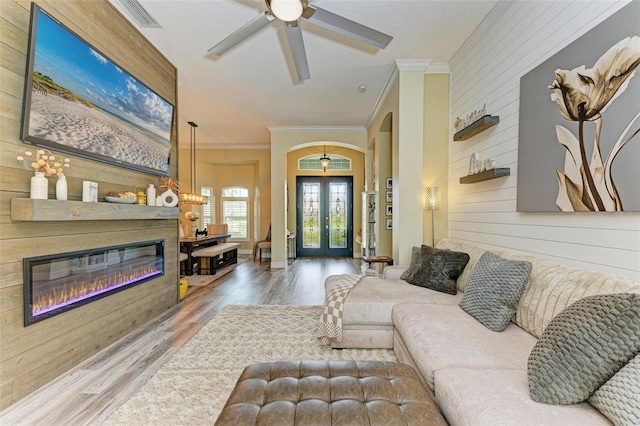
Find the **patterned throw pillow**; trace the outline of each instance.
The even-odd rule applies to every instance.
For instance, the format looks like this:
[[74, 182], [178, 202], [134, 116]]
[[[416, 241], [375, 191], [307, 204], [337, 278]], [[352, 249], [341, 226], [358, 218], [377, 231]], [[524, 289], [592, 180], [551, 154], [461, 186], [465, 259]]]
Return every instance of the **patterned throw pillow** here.
[[405, 280], [407, 276], [408, 276], [414, 272], [416, 264], [419, 257], [421, 248], [419, 247], [414, 247], [416, 246], [412, 247], [412, 253], [409, 267], [400, 275], [400, 279]]
[[466, 287], [464, 295], [459, 305], [465, 311], [491, 330], [499, 332], [505, 330], [516, 310], [519, 299], [529, 278], [532, 267], [530, 262], [505, 259], [491, 252], [485, 252], [480, 258], [473, 269]]
[[457, 293], [456, 281], [458, 277], [464, 269], [469, 259], [469, 255], [465, 253], [438, 249], [428, 246], [421, 246], [419, 255], [414, 269], [405, 277], [405, 281], [411, 284], [454, 295]]
[[640, 294], [620, 293], [616, 294], [589, 296], [577, 301], [561, 312], [551, 321], [534, 347], [528, 359], [528, 373], [530, 394], [535, 401], [551, 404], [572, 404], [584, 401], [588, 398], [632, 358], [640, 352]]
[[631, 360], [589, 398], [589, 403], [595, 407], [616, 425], [640, 425], [640, 353]]

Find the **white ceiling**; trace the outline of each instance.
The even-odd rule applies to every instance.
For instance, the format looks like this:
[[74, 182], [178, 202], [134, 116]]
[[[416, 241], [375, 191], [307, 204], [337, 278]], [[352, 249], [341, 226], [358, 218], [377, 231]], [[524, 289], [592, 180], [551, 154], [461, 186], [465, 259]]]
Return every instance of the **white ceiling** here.
[[[497, 1], [463, 0], [314, 0], [312, 4], [388, 34], [395, 37], [386, 49], [382, 50], [314, 25], [303, 19], [301, 24], [311, 76], [309, 80], [298, 82], [281, 21], [276, 21], [219, 57], [207, 53], [208, 49], [266, 9], [263, 0], [139, 0], [149, 13], [159, 22], [162, 28], [140, 28], [122, 7], [118, 0], [110, 0], [178, 69], [178, 99], [180, 146], [187, 147], [189, 143], [189, 128], [186, 121], [198, 123], [197, 136], [198, 147], [243, 148], [268, 147], [270, 142], [269, 126], [299, 126], [306, 127], [329, 126], [364, 126], [372, 113], [396, 59], [425, 59], [437, 62], [447, 62], [493, 7]], [[364, 84], [369, 89], [363, 93], [358, 92], [358, 87]]]

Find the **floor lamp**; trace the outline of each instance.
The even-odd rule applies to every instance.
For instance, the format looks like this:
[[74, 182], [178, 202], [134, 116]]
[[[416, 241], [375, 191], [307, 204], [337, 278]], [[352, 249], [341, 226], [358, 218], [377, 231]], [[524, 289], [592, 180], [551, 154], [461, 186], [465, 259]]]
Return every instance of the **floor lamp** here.
[[440, 194], [439, 187], [426, 187], [426, 210], [431, 210], [432, 232], [432, 247], [435, 247], [434, 218], [435, 210], [440, 210]]

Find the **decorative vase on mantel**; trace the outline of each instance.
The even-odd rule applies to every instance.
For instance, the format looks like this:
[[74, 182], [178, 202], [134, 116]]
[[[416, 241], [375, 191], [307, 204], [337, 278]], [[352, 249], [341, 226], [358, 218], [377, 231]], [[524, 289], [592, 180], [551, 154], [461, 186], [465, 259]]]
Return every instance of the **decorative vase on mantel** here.
[[66, 176], [62, 175], [61, 176], [59, 175], [56, 182], [56, 198], [57, 200], [66, 201], [67, 199], [68, 186], [67, 185]]
[[44, 176], [44, 172], [37, 172], [37, 170], [32, 178], [31, 176], [30, 196], [31, 199], [48, 199], [48, 179]]
[[178, 205], [179, 199], [179, 198], [175, 192], [173, 192], [171, 188], [167, 188], [167, 190], [161, 194], [161, 196], [162, 202], [164, 207], [174, 207]]

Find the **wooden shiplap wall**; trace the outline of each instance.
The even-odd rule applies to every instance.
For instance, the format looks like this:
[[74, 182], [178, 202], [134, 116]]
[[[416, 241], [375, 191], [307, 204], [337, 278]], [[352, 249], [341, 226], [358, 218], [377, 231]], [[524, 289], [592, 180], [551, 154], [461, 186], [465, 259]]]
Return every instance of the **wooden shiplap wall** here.
[[[31, 171], [20, 168], [15, 158], [18, 149], [29, 147], [19, 140], [28, 42], [30, 2], [2, 0], [0, 22], [0, 304], [0, 410], [7, 407], [176, 304], [178, 283], [178, 220], [131, 220], [72, 222], [13, 222], [10, 218], [10, 198], [29, 198]], [[166, 260], [164, 276], [27, 327], [23, 326], [22, 260], [27, 257], [81, 250], [153, 239], [164, 239]], [[146, 85], [177, 106], [176, 86], [177, 70], [105, 0], [38, 0], [39, 5]], [[69, 155], [72, 167], [66, 171], [70, 200], [81, 200], [82, 180], [98, 181], [100, 199], [110, 190], [120, 191], [131, 190], [137, 185], [157, 182], [157, 177]], [[177, 134], [173, 133], [171, 176], [177, 177]], [[49, 185], [49, 198], [54, 200], [54, 180]]]
[[[516, 213], [516, 197], [518, 173], [519, 84], [522, 76], [625, 5], [626, 2], [592, 1], [521, 2], [499, 2], [486, 18], [450, 61], [451, 77], [451, 136], [454, 132], [453, 121], [457, 116], [463, 117], [487, 103], [487, 113], [501, 116], [498, 125], [465, 142], [450, 142], [449, 177], [450, 238], [497, 249], [508, 248], [531, 252], [541, 257], [570, 266], [640, 278], [640, 213]], [[459, 178], [468, 174], [469, 156], [478, 151], [482, 158], [496, 157], [497, 167], [511, 167], [511, 176], [474, 184], [460, 185]]]

